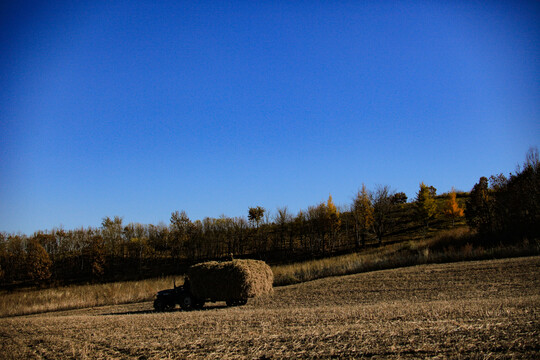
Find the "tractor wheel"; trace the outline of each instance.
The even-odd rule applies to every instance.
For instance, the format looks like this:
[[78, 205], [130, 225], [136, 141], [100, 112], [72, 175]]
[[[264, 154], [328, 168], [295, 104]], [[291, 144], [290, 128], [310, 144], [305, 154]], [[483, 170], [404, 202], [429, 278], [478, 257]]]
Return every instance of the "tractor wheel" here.
[[165, 305], [161, 300], [157, 299], [154, 302], [154, 307], [155, 311], [160, 312], [161, 312], [165, 310]]
[[205, 301], [203, 300], [199, 300], [195, 301], [193, 308], [199, 310], [203, 308], [205, 303]]
[[247, 303], [247, 299], [231, 299], [226, 301], [227, 306], [231, 306], [229, 307], [235, 306], [239, 306], [244, 305]]
[[187, 311], [192, 310], [194, 305], [193, 299], [190, 295], [186, 295], [181, 298], [181, 300], [180, 305], [182, 309], [182, 310]]

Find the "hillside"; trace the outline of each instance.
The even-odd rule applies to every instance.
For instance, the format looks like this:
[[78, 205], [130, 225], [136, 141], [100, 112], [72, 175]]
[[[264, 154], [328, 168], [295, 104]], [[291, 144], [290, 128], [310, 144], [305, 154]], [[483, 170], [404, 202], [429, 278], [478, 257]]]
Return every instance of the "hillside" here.
[[372, 357], [411, 358], [441, 356], [445, 358], [538, 358], [540, 352], [538, 324], [540, 320], [540, 257], [522, 258], [419, 266], [322, 279], [305, 283], [277, 288], [273, 296], [251, 301], [245, 307], [227, 308], [219, 302], [203, 311], [188, 312], [154, 313], [150, 302], [0, 319], [0, 353], [6, 358], [132, 358], [147, 359], [170, 358], [202, 358], [219, 359], [242, 358], [345, 358]]

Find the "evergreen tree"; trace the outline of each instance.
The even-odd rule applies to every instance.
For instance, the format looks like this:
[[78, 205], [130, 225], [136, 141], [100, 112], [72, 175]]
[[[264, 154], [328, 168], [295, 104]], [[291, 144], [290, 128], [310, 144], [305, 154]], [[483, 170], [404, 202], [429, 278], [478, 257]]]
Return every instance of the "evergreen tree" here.
[[488, 179], [485, 177], [481, 177], [478, 183], [474, 185], [473, 189], [471, 190], [469, 198], [466, 204], [465, 214], [467, 222], [471, 227], [477, 229], [480, 234], [486, 235], [494, 232], [495, 228], [494, 221], [494, 203], [488, 185]]
[[436, 190], [433, 186], [428, 186], [422, 182], [420, 184], [420, 188], [416, 200], [416, 214], [418, 219], [424, 226], [426, 234], [429, 227], [430, 223], [435, 217], [437, 213], [437, 205], [434, 197], [436, 194]]

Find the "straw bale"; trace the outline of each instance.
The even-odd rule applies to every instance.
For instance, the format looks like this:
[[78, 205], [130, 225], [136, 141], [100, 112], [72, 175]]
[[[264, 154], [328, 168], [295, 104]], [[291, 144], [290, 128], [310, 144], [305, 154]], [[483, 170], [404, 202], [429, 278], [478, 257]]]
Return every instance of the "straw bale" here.
[[218, 262], [214, 261], [202, 263], [190, 267], [188, 274], [191, 286], [191, 291], [195, 297], [204, 299], [223, 300], [236, 300], [256, 297], [273, 292], [273, 274], [271, 269], [265, 262], [257, 260], [231, 260], [233, 261]]

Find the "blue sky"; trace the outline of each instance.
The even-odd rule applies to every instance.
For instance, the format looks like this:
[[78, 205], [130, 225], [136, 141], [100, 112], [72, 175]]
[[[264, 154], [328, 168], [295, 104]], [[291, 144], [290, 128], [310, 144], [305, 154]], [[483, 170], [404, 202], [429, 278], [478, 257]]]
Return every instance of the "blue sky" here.
[[439, 193], [455, 188], [469, 191], [480, 176], [513, 172], [531, 146], [538, 146], [540, 131], [540, 2], [451, 1], [230, 1], [98, 1], [15, 2], [0, 5], [0, 231], [27, 233], [62, 226], [67, 229], [99, 225], [104, 216], [122, 215], [125, 222], [167, 223], [174, 210], [185, 210], [191, 218], [247, 215], [248, 207], [261, 205], [272, 212], [285, 205], [294, 213], [323, 201], [331, 194], [338, 205], [348, 205], [363, 182], [372, 190], [378, 184], [389, 185], [413, 198], [421, 181], [436, 187]]

